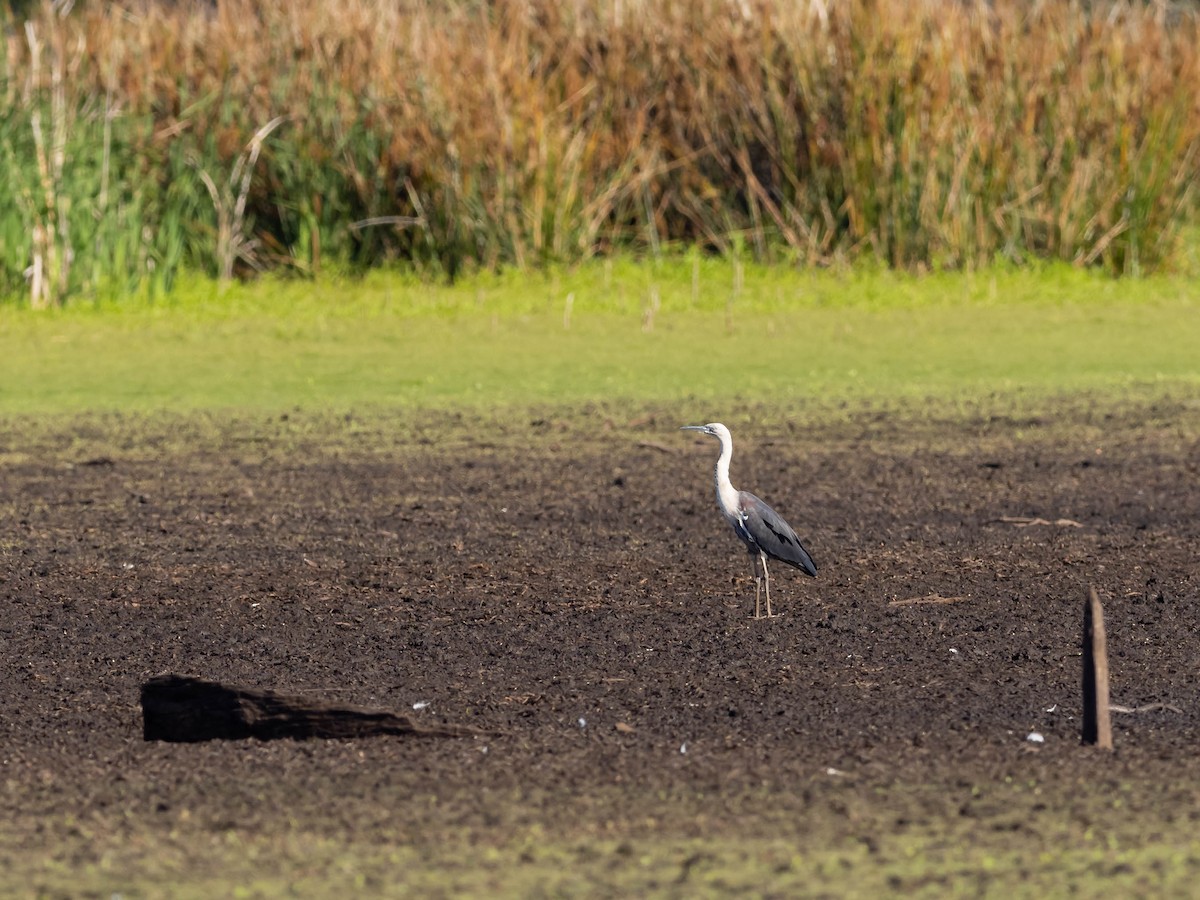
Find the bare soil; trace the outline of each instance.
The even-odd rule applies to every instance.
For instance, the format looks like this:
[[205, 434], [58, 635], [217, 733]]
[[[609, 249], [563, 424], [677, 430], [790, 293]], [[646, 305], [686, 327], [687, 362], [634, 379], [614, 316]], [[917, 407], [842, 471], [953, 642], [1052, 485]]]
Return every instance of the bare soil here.
[[[305, 829], [345, 841], [430, 845], [468, 835], [481, 844], [532, 823], [564, 838], [659, 833], [742, 839], [767, 832], [805, 843], [877, 845], [905, 829], [958, 836], [1022, 829], [1036, 841], [1103, 826], [1115, 804], [1148, 822], [1146, 841], [1194, 827], [1200, 798], [1200, 637], [1200, 401], [1188, 395], [1112, 410], [1077, 399], [1024, 414], [857, 410], [812, 421], [762, 410], [734, 421], [733, 483], [762, 495], [798, 529], [821, 571], [816, 581], [773, 567], [774, 620], [754, 620], [750, 564], [715, 507], [711, 478], [717, 445], [652, 412], [632, 423], [598, 410], [559, 411], [505, 424], [487, 416], [87, 417], [47, 423], [9, 421], [0, 440], [0, 745], [7, 857], [62, 842], [86, 857], [89, 835]], [[486, 733], [477, 737], [174, 744], [143, 741], [138, 696], [145, 680], [168, 672], [402, 713], [425, 725], [467, 725]], [[1080, 746], [1080, 621], [1089, 584], [1105, 603], [1114, 705], [1114, 754]]]

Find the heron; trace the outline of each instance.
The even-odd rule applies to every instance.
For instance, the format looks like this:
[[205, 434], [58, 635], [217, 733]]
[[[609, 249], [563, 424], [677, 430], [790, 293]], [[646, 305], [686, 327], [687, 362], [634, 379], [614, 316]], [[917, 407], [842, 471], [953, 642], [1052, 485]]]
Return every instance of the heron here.
[[[721, 449], [715, 468], [715, 482], [718, 504], [725, 518], [746, 546], [751, 558], [756, 586], [755, 619], [762, 618], [760, 602], [765, 587], [766, 618], [772, 618], [767, 561], [768, 557], [799, 569], [809, 576], [816, 577], [817, 570], [811, 557], [790, 525], [765, 502], [751, 492], [735, 490], [729, 478], [729, 467], [733, 449], [731, 433], [723, 423], [684, 426], [680, 429], [694, 431], [715, 437], [720, 441]], [[759, 576], [759, 563], [763, 572]]]

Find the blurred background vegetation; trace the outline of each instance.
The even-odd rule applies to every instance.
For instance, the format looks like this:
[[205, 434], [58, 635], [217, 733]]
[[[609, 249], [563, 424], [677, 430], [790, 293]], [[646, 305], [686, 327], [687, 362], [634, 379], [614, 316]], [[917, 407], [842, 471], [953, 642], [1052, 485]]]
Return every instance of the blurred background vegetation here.
[[1172, 268], [1197, 213], [1191, 186], [1200, 138], [1200, 30], [1192, 7], [1167, 3], [997, 0], [573, 0], [235, 0], [118, 2], [11, 2], [0, 13], [0, 298], [35, 307], [108, 297], [159, 295], [188, 270], [226, 279], [272, 270], [306, 276], [398, 264], [445, 278], [476, 270], [567, 265], [614, 252], [657, 256], [686, 248], [768, 262], [822, 267], [862, 262], [918, 272], [1059, 260], [1125, 275]]

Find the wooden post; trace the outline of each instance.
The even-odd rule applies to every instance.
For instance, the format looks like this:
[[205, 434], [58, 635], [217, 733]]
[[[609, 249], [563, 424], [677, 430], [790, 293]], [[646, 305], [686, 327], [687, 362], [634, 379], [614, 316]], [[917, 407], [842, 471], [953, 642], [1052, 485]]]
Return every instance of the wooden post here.
[[1084, 607], [1082, 653], [1083, 670], [1082, 677], [1083, 706], [1082, 723], [1082, 742], [1104, 749], [1113, 749], [1113, 743], [1109, 705], [1109, 676], [1103, 611], [1095, 588], [1091, 587]]

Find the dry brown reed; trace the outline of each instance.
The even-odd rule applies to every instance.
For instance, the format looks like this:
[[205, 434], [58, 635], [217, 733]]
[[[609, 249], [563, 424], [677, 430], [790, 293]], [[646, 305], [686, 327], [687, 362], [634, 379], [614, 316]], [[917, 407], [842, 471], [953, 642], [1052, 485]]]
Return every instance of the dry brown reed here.
[[[367, 265], [397, 258], [435, 264], [451, 275], [461, 267], [570, 261], [627, 247], [651, 254], [680, 243], [817, 265], [869, 256], [897, 268], [974, 267], [1000, 259], [1055, 258], [1127, 274], [1161, 266], [1192, 211], [1190, 186], [1200, 134], [1200, 29], [1191, 13], [1162, 3], [909, 0], [442, 0], [218, 0], [214, 4], [131, 1], [123, 5], [88, 3], [63, 18], [45, 7], [33, 24], [46, 39], [81, 48], [85, 61], [71, 77], [69, 103], [79, 111], [111, 96], [127, 124], [119, 175], [157, 185], [155, 216], [173, 206], [194, 247], [181, 255], [220, 269], [216, 244], [257, 245], [259, 263], [314, 271], [325, 257]], [[239, 221], [219, 223], [194, 173], [231, 172], [259, 130], [281, 117], [287, 122], [267, 139]], [[6, 67], [10, 77], [35, 63], [17, 30], [9, 29]]]

